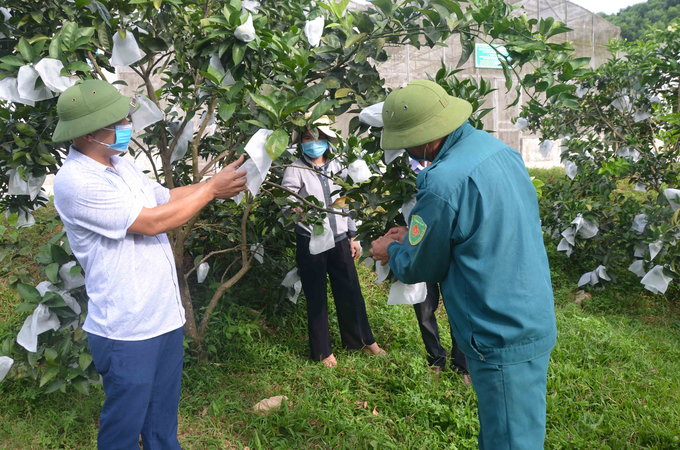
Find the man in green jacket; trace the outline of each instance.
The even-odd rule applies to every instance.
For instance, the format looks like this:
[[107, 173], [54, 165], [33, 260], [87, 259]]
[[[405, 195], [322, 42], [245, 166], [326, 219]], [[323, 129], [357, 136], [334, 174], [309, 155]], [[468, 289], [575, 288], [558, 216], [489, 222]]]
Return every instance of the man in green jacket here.
[[406, 148], [411, 158], [433, 162], [417, 176], [417, 203], [412, 211], [409, 227], [395, 228], [371, 244], [373, 259], [388, 263], [400, 281], [409, 284], [420, 282], [441, 283], [443, 299], [456, 341], [467, 357], [472, 381], [477, 393], [480, 425], [479, 448], [489, 450], [542, 449], [545, 436], [547, 368], [557, 334], [549, 266], [543, 241], [536, 193], [520, 154], [499, 140], [467, 123], [472, 111], [470, 103], [450, 96], [435, 82], [420, 80], [390, 93], [383, 107], [384, 128], [381, 146], [385, 149]]

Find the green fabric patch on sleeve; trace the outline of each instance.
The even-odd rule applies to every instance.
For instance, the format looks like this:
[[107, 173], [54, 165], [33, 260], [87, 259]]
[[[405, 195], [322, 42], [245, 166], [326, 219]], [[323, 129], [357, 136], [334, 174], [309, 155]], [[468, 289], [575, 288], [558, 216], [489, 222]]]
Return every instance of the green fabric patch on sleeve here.
[[409, 241], [411, 245], [415, 245], [419, 244], [423, 237], [427, 229], [427, 226], [421, 217], [417, 215], [411, 216], [411, 223], [409, 229]]

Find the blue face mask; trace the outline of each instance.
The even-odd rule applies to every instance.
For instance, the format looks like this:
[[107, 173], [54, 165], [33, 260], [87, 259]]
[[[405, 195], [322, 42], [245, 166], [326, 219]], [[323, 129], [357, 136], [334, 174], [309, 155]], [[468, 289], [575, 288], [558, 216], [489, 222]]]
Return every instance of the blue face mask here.
[[131, 140], [132, 134], [132, 125], [128, 124], [129, 125], [117, 125], [113, 128], [102, 128], [108, 130], [115, 131], [116, 137], [115, 143], [110, 145], [93, 139], [96, 142], [102, 145], [106, 145], [110, 149], [122, 152], [126, 151], [128, 147]]
[[308, 156], [312, 158], [317, 158], [321, 156], [326, 152], [328, 148], [328, 144], [327, 140], [323, 139], [324, 140], [312, 141], [304, 142], [301, 144], [303, 153]]

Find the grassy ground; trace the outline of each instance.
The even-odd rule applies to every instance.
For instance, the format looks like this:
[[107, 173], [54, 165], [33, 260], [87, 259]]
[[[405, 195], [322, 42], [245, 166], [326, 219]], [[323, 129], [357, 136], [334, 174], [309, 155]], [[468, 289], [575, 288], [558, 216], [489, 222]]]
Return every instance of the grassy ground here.
[[[180, 440], [184, 449], [323, 449], [327, 448], [370, 449], [462, 449], [475, 448], [478, 428], [475, 392], [449, 370], [438, 380], [426, 369], [424, 351], [412, 307], [386, 306], [387, 287], [374, 284], [374, 275], [361, 267], [360, 272], [372, 327], [379, 343], [389, 352], [386, 358], [369, 357], [359, 353], [336, 350], [339, 366], [332, 371], [308, 361], [304, 302], [279, 309], [278, 315], [265, 315], [244, 306], [226, 305], [215, 317], [208, 340], [216, 346], [210, 362], [187, 359], [180, 409]], [[634, 278], [622, 277], [618, 286], [596, 292], [580, 306], [573, 302], [579, 273], [569, 265], [569, 260], [549, 246], [559, 332], [558, 345], [553, 351], [548, 384], [547, 449], [679, 449], [680, 445], [680, 306], [676, 300], [648, 295]], [[0, 449], [95, 449], [98, 415], [104, 396], [100, 387], [94, 387], [89, 398], [73, 392], [45, 395], [29, 381], [0, 383]], [[22, 319], [12, 313], [17, 301], [7, 283], [10, 269], [4, 271], [0, 288], [0, 339], [17, 331]], [[263, 418], [249, 411], [257, 401], [275, 395], [285, 395], [289, 398], [281, 410]], [[41, 241], [42, 233], [36, 228], [23, 231], [18, 241]], [[446, 344], [450, 345], [445, 314], [440, 310], [440, 331]], [[12, 265], [27, 260], [36, 248], [30, 247]], [[331, 324], [338, 349], [337, 322], [332, 315]]]

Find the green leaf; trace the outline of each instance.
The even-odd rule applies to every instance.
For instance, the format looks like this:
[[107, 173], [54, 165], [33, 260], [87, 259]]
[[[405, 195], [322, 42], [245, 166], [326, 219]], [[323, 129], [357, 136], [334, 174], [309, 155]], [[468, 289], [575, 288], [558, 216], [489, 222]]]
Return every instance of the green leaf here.
[[162, 4], [162, 0], [153, 0], [153, 4], [156, 9], [160, 9]]
[[32, 137], [30, 136], [35, 136], [37, 133], [34, 127], [26, 123], [19, 122], [15, 124], [17, 129], [22, 135]]
[[146, 45], [151, 51], [156, 52], [164, 52], [168, 50], [168, 46], [164, 40], [155, 36], [154, 38], [149, 38], [143, 41], [144, 45]]
[[21, 54], [26, 61], [31, 62], [33, 59], [33, 51], [31, 46], [26, 38], [21, 37], [16, 47], [16, 48]]
[[221, 103], [218, 108], [218, 115], [220, 119], [226, 122], [232, 117], [235, 111], [237, 105], [234, 103], [226, 104], [228, 103]]
[[71, 48], [75, 41], [78, 28], [77, 24], [73, 22], [67, 22], [62, 26], [61, 37], [62, 42], [67, 48]]
[[[72, 381], [72, 383], [73, 387], [79, 392], [85, 395], [89, 395], [89, 380], [84, 377], [80, 376], [76, 378]], [[154, 0], [155, 2], [159, 2], [160, 4], [160, 0]]]
[[461, 67], [463, 65], [467, 62], [474, 50], [474, 41], [464, 34], [462, 32], [460, 35], [460, 39], [462, 50], [461, 56], [458, 63], [457, 68]]
[[52, 244], [50, 247], [50, 252], [54, 261], [61, 265], [68, 263], [71, 260], [68, 254], [61, 246]]
[[79, 365], [82, 370], [85, 370], [89, 367], [93, 360], [91, 354], [85, 352], [80, 354], [79, 359]]
[[36, 263], [37, 262], [42, 265], [48, 265], [52, 263], [53, 261], [51, 254], [48, 252], [42, 252], [35, 256]]
[[89, 38], [93, 36], [95, 32], [95, 28], [93, 27], [83, 27], [78, 29], [76, 33], [75, 38], [76, 41], [84, 37], [85, 37]]
[[266, 138], [265, 148], [268, 154], [272, 159], [273, 161], [277, 160], [286, 149], [288, 145], [289, 138], [287, 133], [282, 129], [277, 129], [271, 134]]
[[11, 65], [12, 66], [23, 66], [27, 63], [21, 57], [14, 55], [9, 55], [4, 57], [0, 58], [0, 62]]
[[315, 224], [313, 230], [315, 235], [321, 235], [323, 234], [325, 230], [323, 225], [317, 224]]
[[98, 31], [98, 37], [100, 46], [106, 50], [111, 50], [112, 46], [108, 28], [107, 22], [103, 22], [99, 24]]
[[34, 303], [24, 302], [20, 303], [15, 310], [16, 313], [32, 313], [35, 309], [38, 306]]
[[326, 100], [317, 104], [313, 110], [311, 116], [308, 121], [309, 124], [313, 124], [317, 120], [328, 112], [332, 108], [337, 105], [337, 102], [333, 100]]
[[69, 64], [66, 68], [66, 70], [71, 71], [79, 71], [85, 73], [89, 73], [92, 69], [88, 64], [82, 61], [74, 61]]
[[569, 63], [568, 63], [573, 70], [586, 66], [590, 64], [590, 58], [588, 57], [583, 57], [581, 58], [577, 58], [573, 60], [569, 61]]
[[360, 40], [366, 37], [366, 33], [362, 33], [358, 34], [353, 34], [348, 37], [345, 43], [345, 48], [348, 48], [356, 43]]
[[326, 90], [327, 90], [327, 86], [324, 82], [320, 82], [309, 87], [302, 91], [301, 96], [316, 100], [321, 96], [324, 95]]
[[55, 381], [47, 388], [45, 392], [49, 394], [50, 393], [54, 392], [65, 386], [65, 381], [60, 379]]
[[44, 355], [46, 359], [46, 362], [51, 365], [55, 365], [55, 362], [58, 357], [59, 356], [57, 351], [51, 348], [46, 348], [44, 352]]
[[45, 270], [47, 276], [49, 280], [53, 283], [57, 283], [58, 281], [58, 276], [59, 264], [55, 262], [48, 265]]
[[44, 386], [47, 383], [53, 379], [59, 372], [59, 367], [57, 367], [51, 366], [53, 367], [48, 367], [42, 375], [40, 383], [40, 387]]
[[42, 298], [38, 290], [33, 286], [23, 283], [19, 283], [17, 287], [18, 292], [21, 298], [27, 302], [38, 303], [40, 302]]
[[261, 107], [271, 114], [277, 119], [279, 118], [278, 112], [275, 103], [268, 97], [263, 95], [253, 94], [251, 93], [250, 95], [254, 102]]
[[558, 84], [553, 86], [546, 91], [546, 97], [549, 98], [556, 94], [562, 93], [563, 92], [572, 91], [576, 89], [576, 85]]
[[82, 273], [82, 267], [77, 264], [70, 268], [69, 273], [71, 277], [74, 277]]
[[356, 90], [348, 88], [342, 88], [344, 89], [340, 89], [336, 90], [334, 98], [337, 99], [343, 98], [351, 94], [356, 94]]
[[61, 42], [61, 38], [59, 35], [55, 35], [52, 39], [49, 46], [49, 54], [50, 58], [57, 59], [61, 59], [62, 53]]
[[244, 57], [246, 48], [246, 45], [239, 45], [235, 44], [232, 49], [232, 58], [234, 63], [234, 67], [241, 63]]
[[505, 59], [503, 58], [499, 58], [499, 61], [502, 67], [504, 75], [505, 81], [506, 91], [509, 92], [512, 87], [513, 83], [512, 74], [508, 65]]
[[281, 117], [284, 118], [291, 114], [293, 112], [303, 109], [315, 100], [305, 97], [296, 97], [285, 105], [282, 112]]

